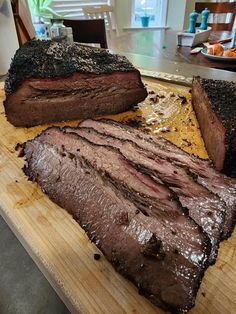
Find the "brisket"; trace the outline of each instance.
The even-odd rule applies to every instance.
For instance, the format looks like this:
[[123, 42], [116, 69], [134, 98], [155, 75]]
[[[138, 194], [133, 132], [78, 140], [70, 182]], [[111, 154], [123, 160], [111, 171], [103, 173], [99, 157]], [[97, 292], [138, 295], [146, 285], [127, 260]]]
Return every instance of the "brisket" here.
[[205, 79], [198, 77], [194, 77], [192, 88], [192, 102], [200, 127], [203, 138], [209, 155], [217, 169], [232, 177], [236, 177], [236, 107], [235, 109], [236, 101], [236, 83], [218, 80]]
[[[149, 134], [147, 134], [135, 129], [111, 120], [101, 120], [97, 121], [93, 120], [87, 120], [81, 123], [81, 127], [93, 128], [97, 131], [108, 136], [112, 136], [119, 139], [131, 141], [147, 152], [151, 152], [158, 158], [164, 159], [171, 162], [174, 165], [183, 169], [198, 183], [217, 196], [225, 203], [227, 207], [223, 229], [222, 240], [230, 236], [235, 225], [236, 207], [236, 184], [235, 180], [225, 176], [216, 171], [207, 160], [203, 160], [192, 155], [191, 156], [163, 138], [158, 138]], [[222, 211], [224, 211], [224, 206], [222, 206]]]
[[[209, 260], [210, 263], [214, 263], [216, 258], [219, 244], [221, 238], [226, 209], [227, 209], [223, 201], [221, 201], [219, 197], [211, 193], [205, 188], [193, 180], [191, 176], [186, 173], [185, 169], [172, 165], [169, 161], [160, 158], [152, 153], [145, 151], [132, 142], [127, 140], [122, 140], [96, 132], [95, 129], [82, 127], [76, 128], [65, 127], [63, 130], [69, 133], [75, 133], [98, 145], [108, 145], [119, 149], [122, 155], [138, 169], [147, 174], [158, 183], [160, 181], [159, 186], [167, 185], [172, 192], [172, 203], [174, 198], [179, 200], [183, 207], [187, 209], [191, 218], [207, 233], [211, 241], [212, 247], [211, 254]], [[139, 198], [144, 189], [139, 183]], [[100, 122], [94, 121], [94, 128], [96, 128], [96, 124]], [[137, 201], [138, 197], [134, 200]], [[112, 160], [114, 163], [114, 158]]]
[[54, 127], [48, 129], [33, 140], [27, 142], [24, 149], [26, 161], [24, 170], [31, 180], [38, 182], [43, 191], [56, 203], [70, 212], [73, 216], [86, 231], [89, 237], [103, 252], [107, 258], [119, 272], [134, 282], [141, 292], [155, 304], [171, 311], [187, 311], [193, 306], [197, 291], [204, 271], [208, 264], [207, 260], [210, 252], [210, 244], [207, 237], [199, 226], [187, 215], [179, 202], [174, 198], [171, 190], [160, 182], [155, 182], [147, 175], [137, 170], [122, 154], [117, 148], [106, 145], [97, 145], [75, 133]]
[[7, 118], [14, 126], [32, 126], [51, 122], [71, 120], [88, 118], [100, 114], [113, 114], [125, 111], [145, 99], [147, 93], [141, 81], [140, 74], [125, 57], [112, 54], [102, 49], [88, 47], [74, 43], [70, 44], [59, 43], [50, 41], [31, 41], [19, 48], [14, 57], [5, 82], [6, 99], [4, 103]]

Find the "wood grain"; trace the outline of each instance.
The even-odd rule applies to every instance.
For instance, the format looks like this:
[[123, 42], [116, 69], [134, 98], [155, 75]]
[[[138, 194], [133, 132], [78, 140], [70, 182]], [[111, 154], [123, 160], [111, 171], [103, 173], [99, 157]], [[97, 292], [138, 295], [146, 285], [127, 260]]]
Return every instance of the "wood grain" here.
[[[159, 60], [163, 60], [165, 59], [179, 63], [199, 65], [209, 68], [215, 68], [235, 72], [236, 70], [236, 64], [233, 62], [219, 62], [213, 61], [207, 58], [200, 53], [196, 54], [190, 54], [192, 47], [176, 46], [176, 37], [177, 31], [169, 30], [147, 30], [149, 29], [138, 32], [131, 32], [108, 40], [108, 45], [109, 49], [116, 53], [124, 54], [125, 53], [138, 54], [140, 59], [143, 56], [153, 57]], [[211, 33], [210, 40], [217, 40], [232, 37], [232, 33], [228, 31], [216, 31]], [[224, 45], [227, 47], [230, 47], [231, 42]], [[198, 75], [198, 72], [193, 74]]]
[[[43, 193], [36, 184], [28, 181], [21, 169], [23, 165], [23, 159], [17, 157], [17, 153], [14, 148], [17, 143], [32, 138], [46, 126], [27, 129], [14, 127], [6, 121], [2, 104], [4, 93], [0, 88], [0, 212], [13, 231], [72, 313], [144, 313], [163, 313], [160, 309], [156, 308], [148, 301], [138, 294], [137, 290], [131, 283], [115, 272], [109, 262], [102, 256], [98, 262], [92, 256], [100, 251], [88, 239], [85, 233], [67, 212], [50, 201]], [[220, 247], [219, 256], [216, 264], [208, 269], [204, 278], [198, 294], [195, 307], [189, 313], [200, 314], [207, 313], [211, 314], [236, 313], [236, 232], [229, 240], [223, 242]], [[131, 117], [133, 113], [125, 113], [123, 117]], [[68, 124], [75, 125], [79, 122], [75, 121]]]

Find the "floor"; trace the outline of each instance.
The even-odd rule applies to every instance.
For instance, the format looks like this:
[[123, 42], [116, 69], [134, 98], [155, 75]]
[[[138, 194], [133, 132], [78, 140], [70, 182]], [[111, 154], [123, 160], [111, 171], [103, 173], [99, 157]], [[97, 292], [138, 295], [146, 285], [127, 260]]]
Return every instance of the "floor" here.
[[11, 231], [0, 215], [0, 314], [68, 314], [70, 313], [48, 282], [39, 270], [23, 247]]

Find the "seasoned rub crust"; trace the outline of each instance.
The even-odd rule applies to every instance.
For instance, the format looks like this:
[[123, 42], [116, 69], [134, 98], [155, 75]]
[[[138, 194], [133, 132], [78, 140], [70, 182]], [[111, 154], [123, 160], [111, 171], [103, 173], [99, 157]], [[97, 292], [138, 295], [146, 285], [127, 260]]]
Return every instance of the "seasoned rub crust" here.
[[200, 82], [207, 94], [209, 99], [210, 99], [212, 108], [220, 119], [225, 128], [227, 128], [227, 142], [231, 142], [235, 138], [236, 134], [235, 119], [236, 121], [236, 112], [235, 108], [236, 102], [236, 85], [234, 82], [230, 82], [221, 80], [215, 80], [199, 78]]
[[25, 79], [34, 78], [52, 78], [67, 77], [76, 72], [98, 74], [111, 73], [117, 71], [127, 72], [130, 71], [135, 71], [135, 69], [131, 63], [125, 57], [109, 53], [107, 50], [98, 48], [93, 48], [75, 43], [71, 44], [60, 43], [47, 40], [48, 41], [44, 41], [37, 40], [28, 42], [18, 49], [12, 61], [5, 84], [5, 90], [7, 95], [11, 94]]

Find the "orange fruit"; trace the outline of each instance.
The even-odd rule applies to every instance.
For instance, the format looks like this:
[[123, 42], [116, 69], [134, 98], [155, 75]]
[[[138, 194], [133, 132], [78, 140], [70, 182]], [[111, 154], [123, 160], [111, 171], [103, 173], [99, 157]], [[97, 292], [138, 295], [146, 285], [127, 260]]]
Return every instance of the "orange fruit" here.
[[236, 57], [236, 47], [233, 48], [229, 49], [228, 49], [224, 52], [224, 56], [227, 57]]
[[209, 46], [207, 50], [207, 53], [211, 55], [214, 55], [214, 51], [213, 46]]
[[211, 55], [222, 56], [224, 53], [224, 47], [220, 44], [215, 44], [210, 46], [209, 46], [207, 50], [207, 53]]

